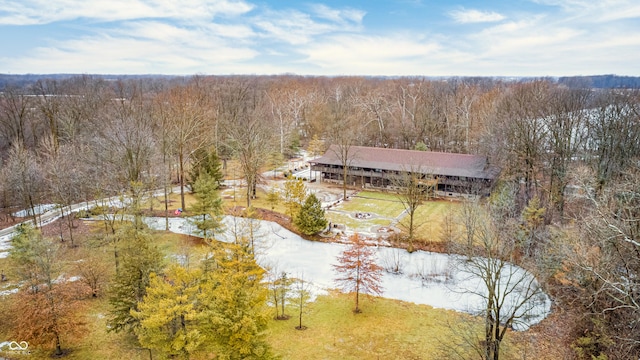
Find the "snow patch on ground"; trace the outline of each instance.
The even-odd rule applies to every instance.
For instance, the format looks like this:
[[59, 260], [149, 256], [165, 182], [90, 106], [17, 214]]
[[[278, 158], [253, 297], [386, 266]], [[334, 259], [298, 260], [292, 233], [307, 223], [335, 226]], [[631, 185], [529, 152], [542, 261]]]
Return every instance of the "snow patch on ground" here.
[[4, 296], [17, 293], [19, 290], [19, 288], [17, 287], [12, 289], [6, 290], [4, 290], [0, 291], [0, 296]]
[[13, 235], [14, 234], [6, 234], [8, 235], [0, 236], [0, 258], [6, 258], [9, 254], [9, 250], [11, 247], [11, 243], [10, 241]]
[[[35, 205], [34, 210], [37, 215], [42, 214], [50, 210], [54, 209], [59, 206], [56, 204], [41, 204], [36, 206]], [[32, 210], [30, 209], [24, 209], [26, 210], [21, 210], [12, 214], [13, 216], [18, 217], [23, 217], [32, 216]]]

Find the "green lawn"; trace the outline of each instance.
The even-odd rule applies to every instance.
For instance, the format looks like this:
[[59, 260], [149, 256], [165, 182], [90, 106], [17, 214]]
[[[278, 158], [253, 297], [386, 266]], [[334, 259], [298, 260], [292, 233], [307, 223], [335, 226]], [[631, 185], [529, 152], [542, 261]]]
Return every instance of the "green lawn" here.
[[[400, 216], [405, 210], [402, 204], [394, 194], [378, 192], [360, 192], [358, 195], [343, 203], [327, 212], [327, 219], [334, 223], [345, 224], [349, 230], [358, 231], [370, 231], [372, 226], [388, 226], [396, 218]], [[428, 201], [419, 206], [416, 212], [414, 220], [414, 230], [416, 238], [424, 241], [439, 242], [442, 229], [443, 220], [447, 213], [456, 212], [461, 203], [454, 201], [438, 200], [436, 201]], [[356, 219], [349, 215], [358, 212], [371, 213], [378, 216], [371, 219]], [[397, 225], [402, 230], [407, 232], [409, 219], [405, 213]]]
[[404, 210], [402, 203], [385, 200], [372, 199], [368, 198], [357, 198], [357, 197], [345, 202], [342, 202], [339, 206], [335, 207], [335, 210], [340, 210], [353, 213], [359, 212], [368, 213], [374, 213], [382, 217], [393, 219], [400, 215]]
[[346, 214], [333, 211], [327, 211], [326, 216], [327, 220], [335, 224], [341, 224], [346, 225], [347, 229], [353, 231], [371, 231], [371, 226], [388, 226], [391, 222], [391, 220], [384, 218], [360, 219], [356, 219]]
[[[419, 206], [414, 217], [414, 231], [416, 238], [432, 242], [439, 242], [442, 229], [443, 220], [448, 212], [456, 212], [460, 206], [459, 202], [444, 200], [439, 200], [437, 201], [428, 201]], [[399, 223], [399, 227], [405, 232], [408, 228], [409, 216], [404, 216]]]
[[[275, 353], [284, 360], [311, 359], [431, 359], [444, 358], [451, 353], [451, 341], [459, 341], [460, 328], [469, 326], [481, 332], [480, 320], [465, 314], [394, 300], [361, 296], [360, 306], [362, 311], [359, 315], [352, 312], [354, 303], [352, 294], [334, 293], [318, 297], [315, 302], [309, 303], [302, 321], [307, 330], [296, 330], [298, 319], [296, 310], [289, 306], [286, 312], [292, 317], [288, 320], [270, 320], [265, 337]], [[85, 301], [87, 330], [82, 338], [64, 339], [63, 346], [70, 351], [65, 358], [82, 360], [101, 359], [149, 359], [149, 351], [139, 347], [134, 337], [128, 334], [107, 332], [105, 316], [110, 309], [106, 298]], [[153, 359], [167, 359], [154, 350]], [[204, 354], [191, 359], [212, 359]], [[49, 351], [38, 351], [37, 355], [45, 357]]]
[[380, 200], [397, 201], [398, 201], [398, 197], [394, 193], [386, 192], [360, 191], [355, 197], [371, 198]]
[[[297, 313], [292, 307], [286, 312], [293, 317], [285, 321], [272, 320], [269, 325], [268, 340], [276, 352], [281, 355], [283, 360], [294, 359], [440, 359], [452, 354], [450, 348], [453, 341], [459, 340], [460, 325], [464, 324], [481, 332], [482, 328], [479, 319], [460, 313], [400, 301], [381, 298], [361, 298], [361, 313], [355, 315], [352, 311], [354, 304], [353, 295], [334, 293], [326, 296], [320, 296], [315, 302], [310, 304], [308, 314], [303, 315], [303, 325], [309, 327], [305, 330], [295, 330], [298, 323]], [[466, 353], [465, 358], [473, 358], [472, 354]]]

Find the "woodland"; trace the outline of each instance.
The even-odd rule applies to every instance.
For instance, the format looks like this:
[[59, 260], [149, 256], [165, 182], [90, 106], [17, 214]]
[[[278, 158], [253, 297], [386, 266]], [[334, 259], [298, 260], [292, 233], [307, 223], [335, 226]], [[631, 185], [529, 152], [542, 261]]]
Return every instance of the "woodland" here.
[[[10, 276], [25, 278], [24, 290], [0, 300], [12, 306], [29, 304], [54, 321], [45, 327], [40, 317], [13, 318], [5, 306], [0, 332], [39, 340], [62, 354], [61, 338], [82, 328], [74, 306], [81, 290], [71, 284], [55, 285], [56, 254], [39, 233], [36, 206], [47, 203], [60, 204], [66, 230], [52, 236], [57, 247], [80, 248], [86, 245], [73, 242], [77, 220], [71, 205], [111, 197], [130, 198], [133, 217], [147, 211], [138, 201], [150, 190], [167, 195], [170, 188], [178, 188], [180, 209], [202, 217], [198, 227], [207, 240], [220, 225], [214, 219], [224, 211], [250, 216], [265, 174], [304, 149], [319, 156], [332, 143], [344, 149], [356, 145], [484, 155], [502, 171], [492, 196], [463, 206], [459, 216], [450, 218], [439, 239], [448, 244], [446, 251], [475, 256], [485, 256], [511, 262], [534, 274], [552, 300], [555, 326], [546, 340], [562, 348], [562, 356], [571, 359], [636, 359], [640, 357], [640, 90], [596, 88], [586, 83], [564, 83], [546, 79], [313, 77], [291, 76], [234, 76], [152, 77], [113, 80], [97, 76], [82, 75], [6, 84], [0, 94], [0, 223], [4, 228], [17, 222], [14, 211], [27, 209], [36, 227], [22, 227], [12, 247]], [[261, 280], [266, 276], [253, 259], [251, 244], [244, 238], [226, 247], [210, 244], [212, 257], [196, 269], [163, 265], [162, 257], [143, 225], [134, 220], [129, 227], [104, 221], [103, 243], [108, 244], [113, 263], [77, 262], [93, 297], [110, 297], [109, 327], [135, 335], [143, 348], [152, 348], [178, 358], [188, 358], [206, 348], [220, 358], [276, 358], [279, 349], [268, 346], [260, 334], [266, 329], [268, 316], [261, 310], [270, 293]], [[312, 238], [327, 222], [306, 219], [308, 213], [320, 211], [316, 197], [287, 207], [280, 213]], [[499, 344], [510, 325], [498, 317], [484, 328], [478, 359], [499, 359]], [[215, 194], [224, 177], [243, 180], [245, 205], [225, 210]], [[169, 325], [152, 316], [168, 306], [176, 310]], [[410, 251], [421, 236], [412, 233], [399, 239]], [[166, 201], [149, 211], [167, 213]], [[305, 302], [304, 282], [297, 291], [298, 300]], [[173, 299], [174, 303], [160, 306], [161, 299]], [[197, 199], [189, 204], [190, 188]], [[103, 214], [115, 210], [102, 205]], [[272, 283], [285, 283], [276, 276]]]

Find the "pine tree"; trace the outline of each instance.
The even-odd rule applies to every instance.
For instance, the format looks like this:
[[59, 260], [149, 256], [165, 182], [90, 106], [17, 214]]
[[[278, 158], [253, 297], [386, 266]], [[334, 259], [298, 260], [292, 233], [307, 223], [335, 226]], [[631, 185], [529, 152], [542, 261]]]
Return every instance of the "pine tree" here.
[[268, 168], [273, 170], [273, 175], [274, 179], [276, 177], [277, 169], [283, 165], [284, 161], [284, 155], [278, 151], [274, 151], [270, 153], [269, 153], [267, 161], [267, 164], [266, 164]]
[[120, 230], [128, 245], [122, 252], [122, 262], [111, 287], [109, 300], [111, 307], [108, 323], [110, 330], [117, 332], [136, 328], [140, 321], [131, 315], [131, 311], [137, 311], [139, 302], [143, 300], [150, 281], [149, 275], [153, 272], [158, 273], [162, 268], [162, 255], [158, 248], [152, 244], [152, 239], [149, 233], [131, 227], [127, 227]]
[[192, 207], [191, 211], [195, 217], [190, 220], [198, 230], [199, 234], [206, 238], [210, 236], [221, 228], [222, 200], [219, 195], [218, 190], [218, 182], [206, 172], [202, 172], [194, 184], [194, 196], [197, 201]]
[[203, 148], [198, 148], [191, 156], [191, 160], [193, 165], [189, 173], [190, 185], [193, 186], [195, 182], [203, 173], [208, 174], [219, 186], [225, 178], [222, 169], [222, 163], [217, 153], [213, 148], [210, 152]]
[[315, 234], [324, 229], [327, 225], [327, 221], [325, 217], [325, 212], [322, 208], [321, 203], [315, 194], [310, 194], [306, 199], [303, 205], [300, 209], [294, 221], [295, 224], [302, 233], [309, 235]]
[[207, 323], [205, 327], [207, 335], [215, 346], [216, 358], [229, 360], [252, 359], [268, 359], [273, 357], [271, 350], [264, 337], [264, 332], [268, 322], [268, 310], [266, 304], [268, 291], [262, 281], [264, 270], [257, 265], [248, 243], [218, 245], [212, 259], [208, 260], [200, 297], [204, 308], [204, 313]]
[[376, 264], [375, 259], [375, 250], [371, 247], [367, 246], [357, 233], [350, 237], [351, 243], [342, 253], [338, 258], [338, 264], [333, 266], [334, 270], [338, 276], [335, 280], [337, 285], [344, 291], [355, 293], [355, 307], [354, 312], [359, 314], [359, 294], [362, 293], [376, 295], [381, 295], [383, 291], [381, 284], [382, 267]]
[[9, 252], [11, 260], [17, 265], [18, 272], [23, 279], [28, 281], [35, 286], [42, 282], [50, 283], [55, 276], [53, 273], [54, 258], [56, 246], [43, 238], [39, 230], [35, 229], [32, 224], [25, 223], [17, 226], [15, 235], [11, 240], [12, 247]]
[[140, 322], [140, 326], [134, 330], [141, 345], [147, 348], [156, 350], [166, 355], [188, 358], [202, 349], [205, 343], [205, 337], [202, 331], [203, 318], [198, 297], [201, 291], [200, 284], [202, 273], [200, 269], [187, 269], [173, 264], [162, 276], [151, 272], [149, 286], [142, 302], [138, 304], [138, 310], [132, 310], [133, 317]]

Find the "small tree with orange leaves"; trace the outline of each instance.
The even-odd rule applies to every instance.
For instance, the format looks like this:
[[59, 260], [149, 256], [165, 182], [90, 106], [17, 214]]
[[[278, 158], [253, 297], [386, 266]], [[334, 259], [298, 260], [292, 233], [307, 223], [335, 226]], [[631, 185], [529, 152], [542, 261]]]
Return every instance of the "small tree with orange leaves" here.
[[361, 312], [359, 305], [359, 294], [381, 295], [383, 291], [381, 284], [381, 279], [383, 268], [375, 262], [375, 250], [371, 247], [367, 246], [361, 237], [356, 233], [350, 237], [351, 244], [338, 257], [338, 264], [333, 265], [334, 270], [338, 275], [335, 281], [339, 288], [344, 291], [355, 293], [355, 313]]

